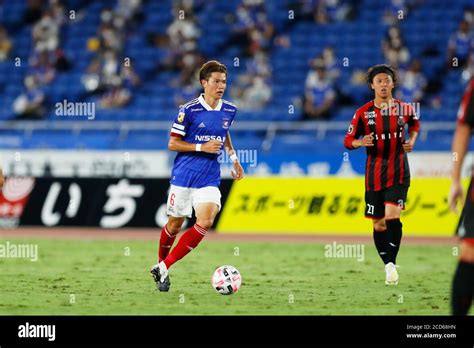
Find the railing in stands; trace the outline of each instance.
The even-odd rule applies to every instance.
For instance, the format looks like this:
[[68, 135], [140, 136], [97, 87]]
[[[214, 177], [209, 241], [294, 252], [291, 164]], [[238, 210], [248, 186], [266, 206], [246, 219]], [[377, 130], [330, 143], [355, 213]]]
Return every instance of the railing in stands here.
[[[120, 138], [126, 138], [130, 130], [166, 130], [170, 129], [171, 123], [166, 121], [121, 121], [117, 122], [111, 121], [67, 121], [63, 122], [51, 121], [4, 121], [0, 123], [0, 132], [3, 130], [11, 130], [24, 131], [25, 136], [29, 137], [33, 131], [46, 129], [55, 130], [70, 130], [77, 134], [84, 130], [119, 130]], [[254, 121], [241, 121], [235, 123], [232, 127], [232, 132], [247, 131], [264, 131], [266, 133], [263, 144], [263, 149], [270, 149], [274, 139], [278, 131], [309, 131], [314, 130], [318, 139], [323, 140], [327, 131], [334, 130], [346, 130], [348, 127], [348, 122], [334, 121], [316, 121], [276, 122]], [[441, 130], [454, 131], [456, 123], [452, 122], [421, 122], [420, 140], [426, 141], [429, 131]]]

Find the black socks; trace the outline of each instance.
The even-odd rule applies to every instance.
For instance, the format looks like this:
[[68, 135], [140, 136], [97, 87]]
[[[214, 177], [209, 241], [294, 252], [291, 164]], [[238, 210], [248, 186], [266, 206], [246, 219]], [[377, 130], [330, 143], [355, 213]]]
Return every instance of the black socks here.
[[389, 263], [388, 262], [387, 260], [388, 256], [388, 245], [387, 230], [381, 231], [375, 231], [374, 229], [373, 236], [375, 245], [377, 249], [379, 255], [384, 263], [385, 264]]
[[391, 220], [386, 220], [388, 245], [387, 248], [387, 263], [391, 262], [396, 265], [396, 258], [399, 250], [402, 237], [402, 224], [399, 219], [389, 219]]
[[461, 261], [459, 261], [457, 269], [453, 280], [452, 289], [452, 301], [451, 299], [452, 313], [454, 315], [467, 315], [471, 304], [474, 293], [474, 264]]

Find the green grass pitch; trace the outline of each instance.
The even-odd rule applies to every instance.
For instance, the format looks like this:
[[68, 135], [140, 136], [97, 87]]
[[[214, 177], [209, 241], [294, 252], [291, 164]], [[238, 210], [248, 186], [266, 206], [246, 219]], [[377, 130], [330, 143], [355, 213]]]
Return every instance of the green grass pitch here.
[[[398, 258], [400, 285], [388, 287], [384, 283], [384, 268], [373, 246], [365, 245], [365, 261], [359, 262], [354, 258], [326, 258], [324, 244], [267, 242], [233, 242], [203, 241], [199, 247], [171, 268], [171, 290], [167, 293], [158, 293], [148, 269], [155, 261], [156, 241], [108, 241], [86, 240], [8, 239], [12, 243], [38, 243], [38, 262], [32, 262], [28, 259], [0, 258], [0, 315], [449, 315], [449, 295], [452, 277], [457, 260], [453, 253], [453, 245], [437, 246], [403, 245]], [[230, 296], [219, 295], [211, 286], [210, 281], [214, 269], [223, 264], [233, 265], [242, 273], [243, 284], [240, 291]], [[7, 239], [1, 239], [0, 243], [5, 244]]]

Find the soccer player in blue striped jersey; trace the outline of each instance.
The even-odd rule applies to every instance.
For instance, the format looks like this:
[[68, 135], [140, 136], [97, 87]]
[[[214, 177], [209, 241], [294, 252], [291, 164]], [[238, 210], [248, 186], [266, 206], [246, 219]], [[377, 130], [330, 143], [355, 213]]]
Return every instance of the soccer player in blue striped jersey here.
[[[220, 180], [220, 164], [218, 160], [219, 154], [223, 146], [233, 163], [232, 177], [237, 180], [243, 179], [244, 173], [232, 144], [229, 131], [237, 111], [237, 107], [233, 104], [222, 99], [226, 88], [227, 76], [226, 66], [217, 61], [208, 61], [201, 68], [199, 72], [199, 80], [205, 92], [198, 97], [181, 106], [171, 128], [171, 134], [168, 146], [170, 151], [178, 151], [172, 170], [167, 206], [168, 221], [161, 232], [158, 256], [158, 263], [150, 269], [159, 291], [169, 291], [170, 284], [168, 269], [176, 262], [181, 259], [198, 245], [207, 232], [212, 226], [215, 218], [221, 207], [221, 195], [219, 190]], [[196, 215], [196, 224], [184, 233], [175, 247], [169, 252], [186, 216], [191, 218], [193, 208]]]

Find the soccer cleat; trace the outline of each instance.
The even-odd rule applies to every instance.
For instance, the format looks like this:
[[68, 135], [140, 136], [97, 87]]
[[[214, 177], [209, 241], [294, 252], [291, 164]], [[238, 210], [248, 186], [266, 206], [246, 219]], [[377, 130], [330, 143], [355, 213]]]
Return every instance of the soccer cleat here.
[[388, 285], [397, 285], [398, 283], [398, 281], [399, 277], [396, 268], [399, 267], [391, 262], [390, 262], [385, 265], [386, 279], [385, 284]]
[[163, 262], [159, 263], [161, 264], [155, 264], [150, 271], [153, 277], [156, 284], [158, 290], [162, 292], [166, 292], [169, 290], [170, 286], [170, 281], [168, 272]]

